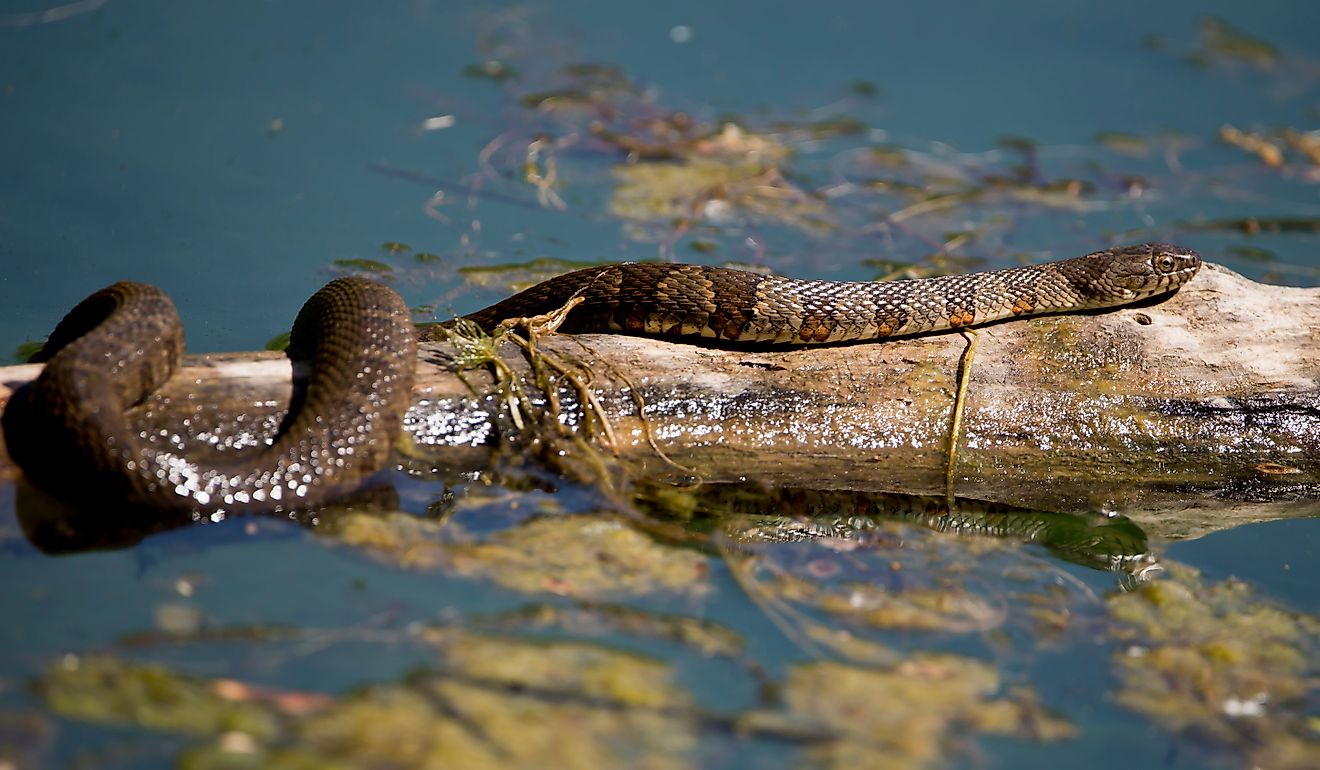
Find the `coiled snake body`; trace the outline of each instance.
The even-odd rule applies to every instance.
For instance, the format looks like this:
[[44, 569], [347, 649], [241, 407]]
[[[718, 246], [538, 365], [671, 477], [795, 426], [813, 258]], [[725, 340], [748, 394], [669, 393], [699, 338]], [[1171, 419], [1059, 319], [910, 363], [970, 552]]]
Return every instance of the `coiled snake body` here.
[[[307, 361], [311, 371], [272, 445], [206, 465], [147, 442], [123, 414], [167, 380], [181, 359], [184, 340], [174, 305], [160, 290], [140, 284], [118, 283], [84, 300], [59, 324], [39, 357], [48, 364], [18, 405], [11, 401], [3, 419], [9, 453], [37, 484], [55, 490], [75, 490], [83, 500], [123, 499], [156, 510], [198, 513], [284, 510], [309, 506], [355, 484], [384, 464], [410, 401], [417, 345], [408, 308], [393, 290], [368, 280], [349, 278], [332, 281], [307, 302], [294, 324], [289, 356]], [[466, 318], [489, 330], [505, 319], [546, 314], [581, 296], [560, 330], [575, 332], [609, 331], [670, 337], [702, 337], [733, 344], [820, 344], [924, 333], [1022, 316], [1109, 307], [1176, 290], [1196, 273], [1201, 259], [1194, 252], [1163, 244], [1144, 244], [1041, 265], [965, 275], [879, 283], [793, 280], [742, 271], [690, 265], [625, 263], [585, 269], [553, 278]], [[434, 327], [422, 331], [422, 338], [438, 335]]]
[[146, 441], [123, 413], [163, 384], [178, 366], [183, 354], [183, 333], [175, 307], [165, 293], [149, 285], [120, 282], [89, 296], [65, 317], [34, 360], [46, 360], [45, 368], [23, 395], [21, 404], [11, 403], [5, 412], [5, 439], [12, 456], [36, 484], [84, 503], [123, 500], [158, 511], [194, 513], [276, 511], [307, 507], [349, 489], [383, 466], [411, 399], [417, 347], [408, 307], [394, 290], [363, 278], [342, 278], [329, 283], [308, 300], [293, 323], [288, 355], [310, 369], [305, 384], [297, 390], [281, 430], [269, 446], [243, 451], [219, 462], [200, 463]]

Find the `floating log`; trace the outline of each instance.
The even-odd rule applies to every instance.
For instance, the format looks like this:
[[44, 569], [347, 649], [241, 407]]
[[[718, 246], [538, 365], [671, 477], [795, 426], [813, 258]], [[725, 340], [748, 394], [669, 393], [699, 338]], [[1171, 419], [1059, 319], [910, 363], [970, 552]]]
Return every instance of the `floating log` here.
[[[1124, 512], [1156, 536], [1186, 537], [1248, 521], [1320, 514], [1320, 290], [1260, 285], [1217, 265], [1206, 265], [1191, 283], [1165, 301], [1104, 312], [1017, 320], [980, 328], [954, 470], [954, 490], [962, 496], [1036, 509]], [[539, 351], [578, 368], [609, 423], [619, 461], [647, 477], [722, 482], [747, 479], [791, 487], [919, 494], [943, 493], [949, 433], [963, 336], [944, 334], [865, 344], [790, 350], [732, 350], [615, 335], [551, 335], [539, 339]], [[280, 353], [258, 352], [194, 356], [166, 387], [137, 409], [145, 431], [161, 440], [233, 448], [261, 440], [277, 428], [291, 389], [292, 369]], [[515, 430], [506, 395], [489, 369], [455, 372], [456, 350], [447, 342], [423, 344], [412, 408], [406, 423], [411, 464], [470, 466]], [[521, 349], [506, 341], [499, 351], [532, 401], [543, 399]], [[40, 370], [36, 365], [0, 368], [0, 402]], [[577, 391], [560, 377], [556, 394], [568, 425], [582, 420]], [[0, 451], [0, 476], [17, 472]]]

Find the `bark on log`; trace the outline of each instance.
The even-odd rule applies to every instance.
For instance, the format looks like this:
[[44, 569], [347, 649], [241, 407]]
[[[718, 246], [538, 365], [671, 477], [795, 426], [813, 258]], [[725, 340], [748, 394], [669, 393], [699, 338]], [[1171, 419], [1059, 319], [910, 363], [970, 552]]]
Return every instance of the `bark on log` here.
[[[1207, 265], [1189, 285], [1165, 302], [1101, 313], [1034, 318], [981, 328], [955, 471], [956, 491], [964, 496], [1038, 509], [1125, 512], [1156, 536], [1183, 537], [1248, 521], [1320, 514], [1320, 290], [1260, 285], [1218, 266]], [[612, 424], [622, 461], [653, 477], [683, 477], [646, 441], [646, 428], [673, 462], [696, 469], [705, 481], [758, 480], [785, 486], [926, 494], [943, 492], [947, 440], [963, 337], [949, 334], [875, 343], [800, 350], [730, 350], [611, 335], [552, 336], [541, 339], [540, 349], [591, 368], [593, 390]], [[141, 408], [141, 420], [162, 439], [241, 445], [268, 435], [279, 423], [291, 386], [291, 368], [282, 355], [262, 352], [189, 357], [189, 366]], [[452, 345], [425, 344], [408, 427], [416, 453], [436, 465], [470, 464], [508, 428], [507, 412], [488, 371], [454, 374]], [[36, 365], [0, 368], [0, 402], [40, 370]], [[527, 365], [514, 345], [501, 352], [531, 386]], [[0, 476], [16, 473], [0, 452]], [[569, 406], [576, 404], [575, 394], [566, 387], [559, 394]], [[646, 426], [638, 417], [635, 395], [645, 403]]]

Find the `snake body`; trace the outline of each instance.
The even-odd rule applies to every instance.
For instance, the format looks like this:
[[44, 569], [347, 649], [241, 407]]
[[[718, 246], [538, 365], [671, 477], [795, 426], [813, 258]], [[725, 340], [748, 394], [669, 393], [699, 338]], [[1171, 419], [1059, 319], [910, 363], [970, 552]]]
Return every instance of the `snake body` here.
[[152, 510], [198, 514], [260, 512], [305, 508], [352, 487], [384, 464], [410, 401], [417, 348], [409, 310], [397, 293], [377, 283], [354, 277], [334, 280], [311, 297], [297, 316], [290, 338], [289, 357], [310, 371], [273, 443], [204, 464], [147, 441], [123, 414], [165, 382], [180, 364], [184, 349], [182, 328], [174, 304], [160, 289], [144, 284], [120, 282], [89, 296], [64, 318], [35, 359], [47, 363], [17, 407], [12, 402], [5, 412], [5, 439], [12, 455], [36, 485], [86, 501], [125, 500]]
[[1194, 275], [1202, 262], [1195, 252], [1166, 244], [1150, 243], [1106, 250], [1071, 259], [1003, 270], [902, 281], [858, 282], [790, 279], [746, 271], [697, 265], [649, 263], [622, 263], [583, 269], [553, 278], [465, 318], [489, 331], [507, 318], [530, 317], [552, 312], [578, 296], [583, 302], [569, 313], [560, 332], [609, 332], [676, 338], [705, 338], [726, 343], [801, 345], [838, 343], [926, 333], [1033, 315], [1079, 311], [1126, 304], [1176, 290]]
[[[175, 306], [159, 288], [121, 282], [88, 297], [65, 317], [36, 358], [47, 365], [22, 398], [12, 400], [4, 414], [4, 434], [12, 457], [38, 485], [87, 500], [122, 499], [155, 510], [204, 514], [276, 511], [308, 507], [356, 484], [384, 464], [411, 400], [417, 341], [406, 304], [393, 290], [368, 280], [345, 277], [331, 282], [308, 301], [294, 323], [288, 354], [311, 370], [276, 438], [268, 446], [204, 463], [147, 441], [124, 413], [166, 381], [179, 365], [185, 345]], [[917, 334], [1030, 315], [1109, 307], [1176, 290], [1196, 273], [1201, 259], [1193, 252], [1164, 244], [1142, 244], [1029, 267], [917, 280], [866, 283], [787, 279], [750, 272], [693, 265], [624, 263], [584, 269], [551, 279], [466, 318], [489, 330], [506, 319], [548, 314], [581, 297], [560, 328], [571, 332], [615, 332], [681, 338], [705, 338], [728, 343], [811, 345]]]

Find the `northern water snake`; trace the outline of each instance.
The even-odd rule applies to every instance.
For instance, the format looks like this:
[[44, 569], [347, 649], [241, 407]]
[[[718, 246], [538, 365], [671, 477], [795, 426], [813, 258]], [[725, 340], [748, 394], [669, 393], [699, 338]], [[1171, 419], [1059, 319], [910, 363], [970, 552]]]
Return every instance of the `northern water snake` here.
[[[309, 506], [360, 480], [383, 465], [410, 402], [417, 343], [406, 305], [393, 290], [365, 279], [345, 278], [331, 282], [308, 301], [294, 323], [289, 356], [308, 363], [306, 386], [297, 390], [284, 425], [270, 446], [206, 464], [148, 442], [123, 414], [170, 377], [183, 353], [183, 336], [174, 306], [160, 290], [142, 284], [118, 283], [84, 300], [57, 326], [39, 357], [48, 364], [17, 405], [5, 409], [4, 429], [11, 455], [40, 486], [77, 492], [85, 499], [126, 499], [153, 509], [196, 513], [269, 511]], [[703, 337], [736, 344], [820, 344], [924, 333], [1016, 317], [1115, 306], [1176, 290], [1196, 273], [1201, 260], [1194, 252], [1165, 244], [1142, 244], [1029, 267], [907, 281], [845, 282], [787, 279], [750, 272], [693, 265], [624, 263], [585, 269], [551, 279], [466, 318], [489, 330], [506, 318], [533, 316], [556, 310], [576, 296], [584, 299], [560, 329], [572, 332], [610, 331], [661, 336]]]
[[[622, 263], [587, 268], [555, 277], [465, 318], [489, 331], [506, 318], [529, 317], [551, 312], [577, 296], [584, 301], [569, 313], [560, 332], [611, 332], [664, 337], [706, 338], [724, 343], [804, 345], [887, 338], [983, 324], [1010, 318], [1111, 307], [1174, 291], [1193, 276], [1202, 262], [1195, 252], [1168, 244], [1149, 243], [1110, 249], [1071, 259], [1002, 270], [904, 281], [852, 282], [790, 279], [747, 271], [695, 265], [652, 263]], [[435, 330], [423, 330], [424, 338], [436, 337]]]
[[183, 330], [173, 303], [159, 288], [139, 283], [119, 282], [88, 297], [65, 316], [34, 360], [47, 362], [39, 377], [5, 409], [4, 430], [9, 453], [35, 484], [84, 503], [126, 501], [156, 511], [198, 514], [264, 512], [304, 508], [353, 487], [384, 464], [411, 399], [416, 356], [415, 336], [408, 307], [393, 289], [358, 277], [332, 280], [305, 303], [293, 325], [288, 353], [309, 374], [296, 386], [288, 415], [272, 443], [201, 462], [148, 441], [123, 413], [164, 383], [179, 365], [184, 351]]

